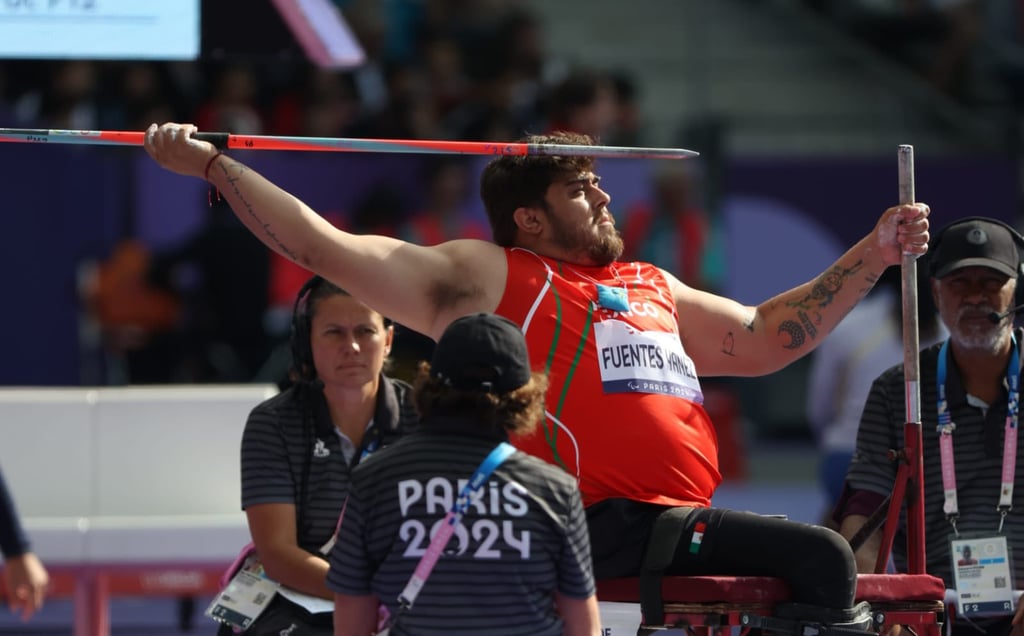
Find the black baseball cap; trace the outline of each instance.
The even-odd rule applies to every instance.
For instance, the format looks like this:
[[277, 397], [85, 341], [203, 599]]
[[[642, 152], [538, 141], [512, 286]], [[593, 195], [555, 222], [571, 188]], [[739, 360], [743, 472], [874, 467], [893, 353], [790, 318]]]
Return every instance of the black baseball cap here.
[[1016, 278], [1021, 258], [1013, 232], [1001, 222], [979, 218], [955, 222], [941, 231], [930, 259], [930, 269], [932, 277], [940, 279], [959, 269], [970, 266], [983, 266], [1004, 274], [1012, 278]]
[[460, 390], [504, 394], [528, 384], [531, 377], [531, 370], [525, 339], [519, 327], [509, 319], [490, 313], [478, 313], [459, 318], [448, 326], [436, 345], [431, 362], [431, 375], [444, 381], [447, 385]]

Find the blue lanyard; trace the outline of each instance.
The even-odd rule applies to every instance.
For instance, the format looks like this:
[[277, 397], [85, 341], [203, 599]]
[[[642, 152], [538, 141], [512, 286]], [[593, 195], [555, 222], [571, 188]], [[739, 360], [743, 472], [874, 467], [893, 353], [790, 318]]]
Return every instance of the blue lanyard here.
[[[1012, 503], [1016, 464], [1016, 456], [1019, 410], [1020, 360], [1015, 338], [1011, 334], [1011, 353], [1006, 372], [1008, 392], [1006, 420], [1005, 419], [1000, 495], [997, 509], [1000, 513], [999, 531], [1001, 531], [1005, 516], [1012, 507]], [[951, 419], [946, 392], [947, 362], [949, 354], [949, 339], [943, 343], [939, 353], [936, 372], [937, 388], [937, 411], [938, 421], [936, 429], [939, 434], [940, 457], [944, 496], [943, 509], [955, 531], [958, 509], [952, 437], [956, 425]]]
[[470, 504], [472, 495], [482, 487], [495, 469], [517, 450], [508, 442], [500, 442], [490, 453], [476, 470], [463, 488], [444, 519], [444, 523], [440, 526], [420, 560], [411, 578], [398, 598], [400, 608], [403, 610], [411, 607], [453, 533]]

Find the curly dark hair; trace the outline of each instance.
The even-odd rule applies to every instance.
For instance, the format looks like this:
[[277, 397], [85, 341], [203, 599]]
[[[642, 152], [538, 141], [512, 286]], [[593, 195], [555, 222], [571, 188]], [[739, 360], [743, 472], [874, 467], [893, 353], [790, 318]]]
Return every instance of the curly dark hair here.
[[[481, 175], [480, 194], [490, 222], [494, 242], [503, 247], [513, 247], [516, 231], [513, 213], [520, 207], [544, 207], [544, 197], [549, 187], [557, 177], [566, 174], [576, 174], [593, 171], [595, 164], [594, 158], [585, 156], [522, 155], [516, 156], [501, 156], [488, 163]], [[546, 135], [530, 135], [520, 139], [518, 143], [573, 145], [593, 145], [593, 139], [586, 134], [559, 131]]]
[[511, 435], [528, 435], [534, 431], [544, 412], [544, 397], [549, 383], [546, 373], [533, 372], [530, 380], [523, 386], [504, 394], [497, 394], [478, 391], [466, 391], [452, 388], [439, 379], [430, 376], [430, 363], [421, 361], [414, 383], [413, 403], [421, 417], [440, 416], [465, 417], [477, 422], [482, 429], [503, 430]]

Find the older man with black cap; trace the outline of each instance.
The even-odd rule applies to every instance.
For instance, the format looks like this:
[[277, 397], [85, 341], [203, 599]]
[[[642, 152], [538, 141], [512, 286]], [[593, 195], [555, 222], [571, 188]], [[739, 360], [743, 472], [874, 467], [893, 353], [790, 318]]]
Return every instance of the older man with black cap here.
[[335, 634], [367, 636], [376, 629], [379, 604], [388, 611], [390, 634], [510, 634], [595, 636], [600, 630], [588, 535], [580, 494], [574, 479], [558, 468], [507, 445], [508, 435], [530, 433], [542, 416], [547, 375], [531, 370], [523, 334], [513, 322], [493, 314], [480, 313], [453, 320], [438, 342], [430, 364], [422, 362], [413, 397], [422, 419], [421, 429], [367, 459], [353, 471], [350, 493], [331, 558], [328, 585], [335, 593]]
[[[1012, 554], [1024, 554], [1024, 513], [1013, 506], [1015, 488], [1024, 493], [1024, 457], [1018, 445], [1021, 331], [1013, 329], [1013, 318], [1020, 304], [1018, 292], [1024, 238], [1010, 226], [993, 219], [974, 217], [951, 223], [934, 237], [927, 263], [933, 293], [941, 319], [950, 332], [950, 339], [922, 351], [919, 360], [923, 443], [927, 572], [944, 579], [948, 588], [959, 591], [953, 634], [998, 634], [1023, 633], [1020, 610], [1014, 618], [1014, 588], [1024, 588], [1024, 569], [1011, 567]], [[857, 447], [847, 476], [846, 491], [835, 512], [843, 535], [851, 538], [892, 489], [898, 465], [887, 458], [887, 450], [901, 448], [906, 415], [902, 364], [883, 373], [874, 382], [861, 419]], [[858, 570], [872, 572], [880, 544], [880, 532], [876, 532], [857, 553]], [[906, 571], [906, 527], [901, 525], [894, 539], [893, 556], [897, 570]], [[969, 544], [979, 563], [958, 567]]]

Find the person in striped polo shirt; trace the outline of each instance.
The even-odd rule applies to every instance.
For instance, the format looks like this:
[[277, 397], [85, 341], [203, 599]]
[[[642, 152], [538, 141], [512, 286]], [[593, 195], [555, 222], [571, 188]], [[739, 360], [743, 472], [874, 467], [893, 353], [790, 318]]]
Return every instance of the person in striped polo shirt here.
[[430, 363], [421, 363], [413, 399], [422, 416], [421, 429], [368, 459], [354, 470], [349, 499], [332, 556], [327, 585], [336, 592], [335, 636], [368, 636], [377, 624], [378, 602], [383, 602], [392, 617], [390, 636], [409, 635], [485, 634], [489, 636], [598, 636], [600, 629], [589, 543], [581, 498], [575, 480], [560, 469], [522, 452], [513, 452], [470, 497], [471, 503], [416, 597], [409, 598], [407, 584], [466, 483], [497, 444], [535, 429], [542, 412], [547, 375], [531, 370], [524, 337], [515, 323], [493, 314], [479, 313], [455, 320], [440, 338]]
[[[1024, 240], [1015, 229], [996, 219], [973, 217], [950, 223], [936, 235], [926, 261], [934, 297], [949, 339], [922, 350], [919, 360], [920, 395], [923, 442], [926, 572], [942, 578], [949, 588], [959, 588], [960, 601], [986, 602], [979, 583], [984, 579], [996, 584], [999, 572], [990, 574], [971, 561], [1006, 560], [1024, 553], [1024, 513], [1012, 505], [1016, 494], [1024, 491], [1024, 457], [1016, 437], [1022, 331], [1014, 328], [1014, 316], [1022, 300], [1020, 279]], [[902, 448], [906, 409], [903, 364], [888, 369], [875, 379], [865, 404], [844, 492], [833, 515], [844, 535], [851, 539], [892, 491], [898, 465], [887, 458], [888, 450]], [[953, 634], [1008, 634], [1013, 613], [1012, 588], [1024, 589], [1024, 570], [1016, 568], [1016, 581], [1004, 579], [994, 593], [1000, 607], [973, 617], [970, 607], [953, 621]], [[860, 572], [872, 572], [881, 544], [881, 531], [875, 531], [855, 554]], [[895, 534], [892, 555], [896, 570], [907, 571], [906, 525], [901, 523]]]
[[[352, 469], [368, 456], [415, 428], [417, 421], [409, 384], [383, 374], [393, 339], [393, 327], [387, 319], [330, 282], [315, 275], [301, 288], [296, 299], [292, 322], [293, 386], [256, 406], [247, 419], [241, 446], [242, 501], [256, 552], [266, 576], [282, 586], [246, 634], [276, 634], [291, 627], [291, 636], [331, 634], [333, 616], [315, 599], [333, 599], [326, 585], [327, 558], [348, 491]], [[230, 627], [222, 626], [221, 634], [232, 634]]]

